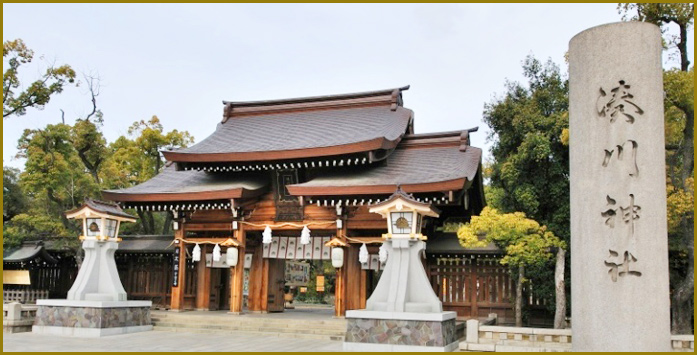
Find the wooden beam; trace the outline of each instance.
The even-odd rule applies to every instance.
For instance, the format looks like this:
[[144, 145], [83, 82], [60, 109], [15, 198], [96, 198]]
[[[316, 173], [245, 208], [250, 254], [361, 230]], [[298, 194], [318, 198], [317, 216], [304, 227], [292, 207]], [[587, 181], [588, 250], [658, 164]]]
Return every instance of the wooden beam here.
[[231, 287], [230, 294], [230, 312], [236, 314], [241, 314], [243, 311], [243, 296], [244, 266], [246, 238], [246, 233], [242, 224], [240, 224], [239, 229], [234, 232], [235, 238], [240, 245], [238, 248], [239, 252], [238, 261], [235, 267], [230, 268], [230, 274], [231, 278], [230, 287]]
[[206, 254], [208, 250], [208, 245], [201, 245], [201, 259], [198, 261], [197, 270], [196, 296], [195, 305], [196, 310], [210, 310], [211, 275], [211, 268], [206, 267]]
[[[171, 310], [176, 311], [181, 311], [184, 307], [184, 298], [186, 263], [186, 248], [185, 243], [180, 242], [178, 246], [179, 252], [178, 275], [177, 287], [172, 286], [171, 291]], [[175, 238], [180, 239], [184, 237], [184, 228], [181, 228], [175, 232]]]

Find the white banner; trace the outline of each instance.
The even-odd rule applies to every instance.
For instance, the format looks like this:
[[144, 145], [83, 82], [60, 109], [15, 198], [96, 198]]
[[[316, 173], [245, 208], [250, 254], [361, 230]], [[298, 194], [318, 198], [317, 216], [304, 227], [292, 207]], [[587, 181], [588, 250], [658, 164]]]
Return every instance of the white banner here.
[[305, 246], [300, 243], [300, 237], [278, 237], [274, 236], [271, 244], [263, 244], [263, 258], [295, 260], [331, 260], [330, 248], [324, 245], [332, 238], [331, 236], [319, 237], [310, 237], [311, 242]]

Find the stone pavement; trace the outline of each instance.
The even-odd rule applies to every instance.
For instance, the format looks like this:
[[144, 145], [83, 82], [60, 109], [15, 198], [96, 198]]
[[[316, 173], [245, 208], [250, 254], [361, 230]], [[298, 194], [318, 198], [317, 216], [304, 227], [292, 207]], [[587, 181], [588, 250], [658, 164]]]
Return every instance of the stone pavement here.
[[342, 342], [338, 341], [288, 338], [284, 337], [272, 337], [232, 331], [224, 334], [198, 334], [181, 332], [150, 331], [137, 333], [111, 336], [100, 338], [76, 338], [25, 333], [3, 333], [3, 352], [27, 351], [36, 352], [62, 351], [81, 352], [133, 351], [146, 352], [182, 351], [229, 352], [255, 352], [259, 351], [268, 352], [335, 352], [342, 351]]

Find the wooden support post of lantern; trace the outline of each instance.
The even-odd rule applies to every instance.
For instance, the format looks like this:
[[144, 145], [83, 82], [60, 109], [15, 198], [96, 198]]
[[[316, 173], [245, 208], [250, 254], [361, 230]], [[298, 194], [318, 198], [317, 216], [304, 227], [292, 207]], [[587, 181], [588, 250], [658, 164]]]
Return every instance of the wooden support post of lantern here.
[[239, 224], [238, 229], [234, 231], [235, 240], [239, 243], [238, 250], [238, 259], [236, 267], [230, 267], [230, 272], [231, 280], [230, 285], [231, 289], [230, 296], [230, 312], [234, 314], [241, 314], [243, 311], [243, 301], [244, 297], [243, 293], [244, 283], [244, 264], [246, 244], [246, 233], [244, 230], [244, 224]]

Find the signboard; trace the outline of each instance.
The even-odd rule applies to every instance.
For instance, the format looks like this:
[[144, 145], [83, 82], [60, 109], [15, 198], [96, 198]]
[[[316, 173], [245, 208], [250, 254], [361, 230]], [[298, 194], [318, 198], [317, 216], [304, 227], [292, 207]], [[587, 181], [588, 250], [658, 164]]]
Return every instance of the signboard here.
[[30, 279], [29, 270], [3, 270], [3, 284], [22, 285], [30, 285]]
[[324, 292], [325, 290], [325, 279], [324, 275], [317, 275], [316, 278], [316, 291], [319, 292]]
[[310, 264], [306, 262], [286, 261], [285, 266], [285, 286], [307, 286], [309, 281], [310, 273]]
[[179, 268], [180, 256], [181, 248], [178, 246], [174, 248], [173, 265], [173, 274], [172, 286], [174, 287], [178, 287]]

